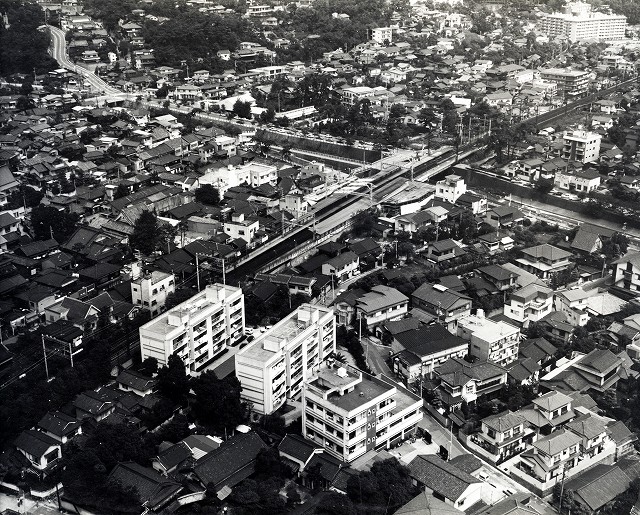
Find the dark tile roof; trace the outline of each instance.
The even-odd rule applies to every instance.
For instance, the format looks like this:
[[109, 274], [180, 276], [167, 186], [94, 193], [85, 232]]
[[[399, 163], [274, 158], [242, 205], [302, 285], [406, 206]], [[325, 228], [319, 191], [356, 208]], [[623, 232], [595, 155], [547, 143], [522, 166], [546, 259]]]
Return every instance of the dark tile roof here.
[[37, 458], [42, 456], [53, 446], [59, 446], [60, 444], [56, 440], [42, 432], [34, 430], [26, 430], [19, 435], [14, 442], [16, 448], [23, 450], [28, 454]]
[[457, 501], [470, 485], [476, 483], [481, 483], [481, 481], [456, 467], [449, 462], [446, 462], [434, 455], [419, 455], [408, 464], [411, 477], [428, 488], [452, 501]]
[[[230, 488], [253, 473], [255, 459], [261, 449], [268, 447], [254, 431], [243, 434], [239, 434], [226, 441], [218, 448], [210, 452], [197, 462], [194, 469], [196, 475], [203, 485], [211, 483], [218, 489], [225, 484]], [[246, 475], [238, 477], [237, 475], [241, 470], [246, 470]]]
[[572, 479], [565, 484], [565, 490], [574, 492], [574, 497], [579, 503], [584, 505], [590, 510], [595, 512], [627, 490], [631, 482], [631, 480], [627, 474], [617, 466], [599, 464], [583, 473], [578, 477]]
[[482, 467], [482, 463], [480, 459], [473, 455], [464, 453], [458, 456], [449, 460], [449, 463], [454, 466], [466, 473], [471, 474], [476, 471]]
[[59, 411], [52, 412], [48, 412], [38, 423], [38, 427], [45, 431], [60, 437], [65, 436], [76, 431], [80, 425], [80, 422], [73, 417]]
[[135, 489], [140, 502], [152, 510], [163, 505], [169, 500], [175, 496], [182, 490], [182, 486], [178, 483], [167, 479], [153, 469], [145, 467], [133, 462], [124, 462], [117, 464], [110, 474], [108, 478], [119, 482], [125, 487], [130, 487]]
[[133, 370], [124, 370], [116, 377], [116, 382], [124, 385], [139, 391], [144, 391], [148, 389], [153, 389], [157, 383], [157, 381], [140, 373]]
[[459, 337], [452, 334], [442, 326], [437, 324], [430, 326], [423, 326], [416, 329], [403, 332], [395, 335], [395, 338], [403, 348], [412, 352], [419, 356], [424, 356], [461, 346], [468, 345], [467, 341]]
[[278, 446], [279, 451], [304, 463], [306, 463], [316, 450], [322, 449], [315, 444], [299, 435], [293, 434], [287, 434], [283, 439]]

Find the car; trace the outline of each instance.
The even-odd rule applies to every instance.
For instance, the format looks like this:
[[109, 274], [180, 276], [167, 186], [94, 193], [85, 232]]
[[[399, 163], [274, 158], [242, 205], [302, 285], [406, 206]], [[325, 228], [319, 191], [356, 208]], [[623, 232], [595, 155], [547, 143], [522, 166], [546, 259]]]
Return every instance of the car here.
[[254, 334], [254, 332], [253, 328], [245, 328], [245, 335], [249, 336]]
[[483, 473], [479, 473], [477, 477], [483, 481], [485, 481], [487, 480], [489, 476], [487, 474]]

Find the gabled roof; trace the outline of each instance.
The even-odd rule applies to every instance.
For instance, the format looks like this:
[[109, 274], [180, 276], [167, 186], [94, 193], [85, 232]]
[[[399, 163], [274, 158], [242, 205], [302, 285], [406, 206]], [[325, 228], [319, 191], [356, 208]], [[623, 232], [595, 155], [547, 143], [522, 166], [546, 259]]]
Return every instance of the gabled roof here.
[[470, 297], [456, 291], [450, 289], [445, 286], [435, 286], [429, 283], [424, 283], [412, 293], [412, 297], [434, 306], [438, 306], [446, 310], [458, 303], [462, 301], [471, 301]]
[[280, 453], [296, 459], [305, 464], [317, 450], [322, 449], [310, 441], [297, 434], [287, 434], [283, 439], [278, 446]]
[[571, 253], [549, 244], [543, 244], [521, 250], [524, 254], [535, 259], [545, 259], [554, 261], [567, 258], [573, 255]]
[[145, 391], [149, 389], [153, 389], [157, 383], [157, 381], [140, 373], [133, 370], [124, 370], [116, 377], [116, 382], [124, 385], [139, 391]]
[[628, 489], [631, 482], [631, 478], [617, 466], [599, 464], [567, 482], [565, 485], [565, 491], [572, 491], [576, 500], [592, 511], [595, 512], [610, 502]]
[[39, 458], [46, 454], [49, 449], [53, 446], [59, 447], [61, 445], [56, 440], [42, 432], [33, 430], [26, 430], [19, 435], [14, 442], [14, 445], [19, 449], [36, 458]]
[[38, 423], [38, 427], [47, 432], [55, 435], [61, 437], [65, 436], [76, 431], [80, 424], [80, 422], [76, 419], [59, 411], [55, 411], [53, 412], [48, 412]]
[[455, 502], [462, 496], [470, 485], [482, 482], [481, 481], [434, 455], [418, 455], [408, 465], [411, 477], [428, 488], [450, 500]]
[[507, 371], [502, 367], [490, 362], [484, 362], [470, 363], [461, 358], [454, 358], [446, 361], [435, 370], [442, 380], [452, 386], [465, 386], [470, 380], [483, 381], [503, 375]]
[[619, 364], [620, 360], [614, 353], [607, 349], [594, 349], [581, 360], [578, 365], [587, 367], [600, 373], [604, 373], [613, 367]]
[[168, 501], [171, 498], [179, 493], [182, 489], [181, 485], [164, 477], [153, 469], [145, 467], [133, 462], [125, 462], [123, 463], [118, 463], [109, 475], [109, 479], [117, 481], [125, 487], [130, 487], [134, 489], [140, 502], [152, 510]]

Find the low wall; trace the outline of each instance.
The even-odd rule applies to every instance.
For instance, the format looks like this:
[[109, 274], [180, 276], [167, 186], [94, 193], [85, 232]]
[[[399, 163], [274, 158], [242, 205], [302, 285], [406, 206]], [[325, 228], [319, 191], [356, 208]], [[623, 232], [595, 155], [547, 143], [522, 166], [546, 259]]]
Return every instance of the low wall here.
[[468, 169], [453, 167], [456, 173], [462, 176], [470, 189], [479, 188], [503, 195], [514, 195], [522, 198], [534, 200], [550, 205], [585, 215], [593, 219], [594, 224], [600, 219], [620, 224], [626, 223], [630, 226], [636, 228], [640, 228], [640, 221], [635, 220], [618, 213], [607, 210], [600, 210], [597, 218], [593, 217], [589, 212], [589, 206], [585, 203], [578, 201], [572, 201], [553, 195], [540, 193], [533, 188], [527, 187], [502, 179], [491, 176], [487, 176], [480, 171], [475, 169]]

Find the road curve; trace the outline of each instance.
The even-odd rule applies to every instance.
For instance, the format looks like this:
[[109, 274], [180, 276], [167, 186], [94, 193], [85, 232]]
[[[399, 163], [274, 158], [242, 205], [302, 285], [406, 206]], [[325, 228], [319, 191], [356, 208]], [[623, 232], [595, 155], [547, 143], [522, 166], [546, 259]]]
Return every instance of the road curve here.
[[66, 32], [56, 27], [49, 25], [47, 27], [51, 35], [52, 47], [52, 55], [61, 67], [68, 69], [83, 76], [92, 87], [106, 95], [121, 96], [125, 94], [123, 92], [111, 86], [94, 73], [80, 66], [78, 66], [69, 59], [66, 48], [66, 40], [65, 38]]

